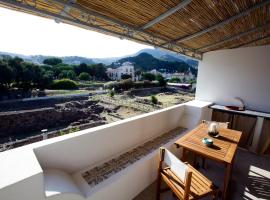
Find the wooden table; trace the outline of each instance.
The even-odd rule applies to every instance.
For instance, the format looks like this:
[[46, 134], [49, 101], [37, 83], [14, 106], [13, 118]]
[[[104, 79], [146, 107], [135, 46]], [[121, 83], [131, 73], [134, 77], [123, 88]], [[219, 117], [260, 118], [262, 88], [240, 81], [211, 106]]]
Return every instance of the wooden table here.
[[[222, 199], [226, 199], [226, 195], [229, 182], [233, 165], [233, 162], [237, 147], [237, 146], [242, 134], [241, 132], [229, 129], [219, 129], [219, 138], [213, 138], [208, 135], [208, 128], [207, 124], [201, 124], [191, 131], [175, 142], [177, 147], [183, 147], [183, 156], [185, 155], [185, 151], [188, 150], [207, 158], [223, 163], [226, 167]], [[203, 137], [212, 138], [214, 143], [212, 147], [208, 147], [203, 144], [202, 141]]]

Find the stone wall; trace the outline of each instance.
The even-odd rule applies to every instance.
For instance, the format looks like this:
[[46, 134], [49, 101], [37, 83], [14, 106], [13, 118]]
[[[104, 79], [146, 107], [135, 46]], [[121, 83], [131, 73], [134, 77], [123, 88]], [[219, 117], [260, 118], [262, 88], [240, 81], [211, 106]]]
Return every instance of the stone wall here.
[[17, 111], [4, 112], [0, 113], [0, 139], [8, 137], [15, 138], [20, 135], [29, 136], [29, 133], [39, 132], [43, 129], [47, 129], [59, 127], [67, 125], [71, 123], [78, 122], [79, 125], [82, 120], [84, 124], [91, 120], [97, 121], [98, 120], [102, 120], [99, 115], [104, 109], [104, 107], [97, 104], [97, 101], [85, 100], [87, 101], [75, 101], [69, 102], [62, 104], [58, 104], [53, 107], [29, 110]]
[[29, 137], [22, 139], [19, 140], [6, 142], [2, 144], [0, 144], [0, 152], [23, 146], [29, 144], [51, 138], [71, 133], [77, 131], [94, 127], [102, 125], [107, 123], [106, 122], [102, 120], [100, 121], [93, 121], [89, 123], [79, 125], [75, 126], [70, 126], [66, 128], [48, 132], [41, 134]]
[[34, 109], [49, 107], [53, 107], [56, 104], [64, 103], [70, 101], [75, 101], [86, 100], [89, 98], [89, 94], [75, 94], [73, 95], [65, 95], [53, 96], [43, 97], [31, 98], [12, 100], [4, 101], [0, 101], [0, 112], [11, 111], [21, 110]]

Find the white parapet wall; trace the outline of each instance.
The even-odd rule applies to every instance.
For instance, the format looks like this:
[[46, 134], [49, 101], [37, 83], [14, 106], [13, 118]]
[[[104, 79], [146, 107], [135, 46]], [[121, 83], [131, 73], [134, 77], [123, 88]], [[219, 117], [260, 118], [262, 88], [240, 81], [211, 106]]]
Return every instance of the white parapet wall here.
[[[211, 103], [199, 101], [192, 101], [187, 103], [152, 112], [113, 123], [85, 130], [36, 143], [1, 153], [0, 154], [0, 200], [16, 200], [21, 199], [34, 200], [51, 199], [80, 200], [78, 199], [104, 200], [109, 199], [122, 200], [132, 199], [141, 191], [155, 180], [156, 176], [158, 151], [151, 153], [115, 175], [99, 184], [91, 190], [85, 181], [78, 176], [78, 172], [82, 170], [97, 166], [102, 163], [119, 155], [141, 144], [177, 127], [183, 127], [189, 130], [196, 126], [203, 119], [210, 119], [211, 111], [208, 107]], [[173, 147], [173, 140], [166, 144], [166, 146], [179, 154]]]

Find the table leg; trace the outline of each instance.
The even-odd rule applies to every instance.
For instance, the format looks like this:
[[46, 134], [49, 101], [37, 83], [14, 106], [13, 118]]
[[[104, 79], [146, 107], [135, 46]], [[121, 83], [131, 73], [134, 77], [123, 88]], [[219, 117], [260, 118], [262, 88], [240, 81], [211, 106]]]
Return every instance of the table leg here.
[[182, 161], [185, 162], [186, 160], [186, 149], [184, 147], [182, 150]]
[[231, 175], [232, 169], [232, 164], [229, 164], [229, 162], [226, 166], [226, 170], [225, 174], [224, 185], [222, 197], [223, 200], [226, 200], [227, 196], [227, 191]]

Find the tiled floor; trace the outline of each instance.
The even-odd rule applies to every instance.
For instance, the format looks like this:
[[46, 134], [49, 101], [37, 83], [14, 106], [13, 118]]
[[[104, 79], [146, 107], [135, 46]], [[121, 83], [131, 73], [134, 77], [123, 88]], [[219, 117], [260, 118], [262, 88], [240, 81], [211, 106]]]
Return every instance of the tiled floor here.
[[[235, 160], [232, 176], [228, 193], [229, 194], [228, 199], [231, 200], [254, 200], [261, 199], [270, 200], [270, 157], [255, 155], [257, 154], [250, 153], [244, 150], [238, 150]], [[215, 161], [206, 160], [206, 165], [205, 169], [199, 169], [204, 174], [217, 185], [222, 188], [225, 167], [221, 164], [214, 162]], [[155, 194], [156, 188], [155, 183], [147, 188], [133, 200], [155, 200]], [[161, 195], [161, 200], [173, 200], [175, 199], [169, 191]]]

